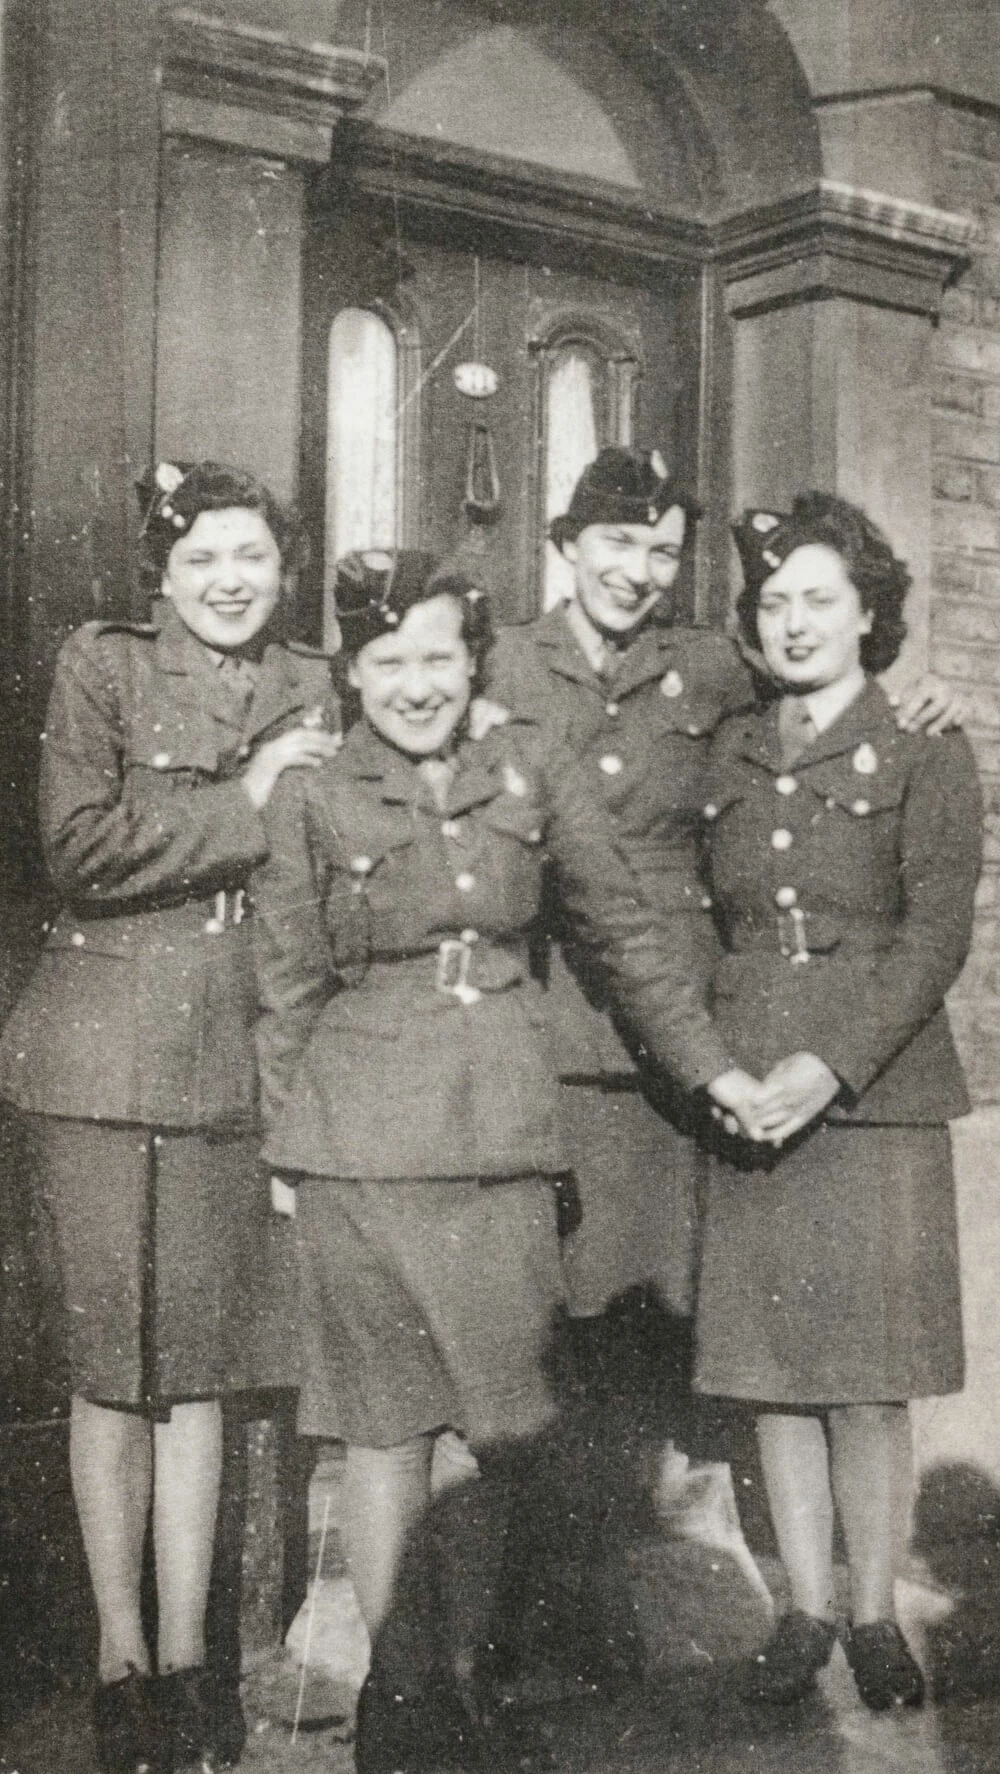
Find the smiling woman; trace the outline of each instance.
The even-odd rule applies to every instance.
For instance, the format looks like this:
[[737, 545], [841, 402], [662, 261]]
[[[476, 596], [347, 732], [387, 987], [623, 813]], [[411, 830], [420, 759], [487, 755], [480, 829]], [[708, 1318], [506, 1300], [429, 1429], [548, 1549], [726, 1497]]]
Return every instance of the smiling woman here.
[[765, 1069], [760, 1121], [780, 1149], [763, 1156], [730, 1147], [713, 1167], [707, 1196], [698, 1306], [698, 1384], [704, 1392], [753, 1401], [766, 1490], [794, 1604], [745, 1676], [750, 1696], [760, 1702], [796, 1702], [812, 1689], [837, 1640], [832, 1527], [838, 1513], [847, 1553], [851, 1618], [844, 1645], [861, 1697], [873, 1711], [920, 1704], [924, 1679], [894, 1618], [894, 1565], [909, 1463], [908, 1399], [957, 1391], [964, 1373], [957, 1240], [948, 1122], [969, 1107], [943, 1001], [968, 952], [981, 847], [981, 803], [973, 755], [962, 734], [933, 738], [901, 731], [872, 672], [886, 668], [900, 646], [909, 573], [866, 512], [831, 494], [800, 495], [790, 513], [748, 512], [735, 530], [746, 582], [737, 606], [745, 638], [760, 647], [780, 693], [766, 709], [724, 722], [713, 744], [707, 785], [711, 886], [724, 952], [716, 970], [714, 1003], [735, 1051]]
[[207, 646], [228, 653], [250, 643], [269, 620], [281, 594], [282, 564], [278, 543], [261, 511], [234, 508], [200, 512], [189, 531], [172, 546], [161, 583], [161, 594], [170, 601], [185, 627]]
[[[325, 659], [280, 643], [275, 631], [285, 571], [298, 558], [297, 522], [252, 475], [212, 463], [164, 464], [142, 484], [144, 565], [159, 596], [148, 623], [88, 622], [63, 644], [50, 699], [41, 767], [40, 822], [49, 870], [62, 899], [34, 976], [0, 1040], [0, 1092], [23, 1113], [59, 1254], [72, 1389], [70, 1449], [73, 1490], [100, 1622], [99, 1679], [92, 1713], [103, 1774], [196, 1765], [208, 1771], [238, 1760], [244, 1728], [235, 1686], [224, 1692], [205, 1670], [204, 1623], [221, 1463], [221, 1395], [259, 1382], [250, 1319], [264, 1270], [267, 1199], [256, 1165], [256, 1081], [251, 1028], [255, 1005], [247, 887], [267, 848], [261, 812], [282, 772], [329, 756], [337, 741], [322, 725], [336, 713]], [[150, 1512], [155, 1520], [158, 1637], [154, 1653], [145, 1635], [141, 1597], [144, 1537]]]
[[[419, 550], [348, 557], [337, 574], [337, 609], [361, 714], [331, 766], [278, 792], [268, 813], [269, 858], [256, 883], [262, 1101], [269, 1132], [264, 1155], [296, 1186], [297, 1251], [304, 1303], [300, 1430], [348, 1443], [341, 1532], [373, 1647], [372, 1671], [361, 1698], [355, 1749], [358, 1774], [464, 1766], [513, 1766], [511, 1749], [489, 1738], [491, 1619], [481, 1617], [500, 1585], [496, 1568], [507, 1512], [528, 1494], [527, 1447], [553, 1417], [546, 1355], [561, 1291], [554, 1193], [547, 1183], [566, 1169], [559, 1100], [531, 948], [550, 870], [569, 925], [605, 971], [650, 1047], [684, 1078], [718, 1091], [728, 1067], [694, 980], [683, 936], [648, 909], [620, 839], [575, 756], [514, 719], [474, 738], [465, 717], [490, 635], [488, 600], [476, 585]], [[427, 1505], [433, 1435], [446, 1424], [467, 1435], [484, 1465], [479, 1583], [463, 1657], [475, 1664], [477, 1684], [469, 1709], [428, 1623], [441, 1606], [421, 1591], [422, 1622], [412, 1641], [389, 1615], [407, 1543]]]
[[369, 642], [349, 664], [349, 682], [359, 693], [363, 713], [375, 730], [397, 748], [414, 756], [431, 756], [442, 751], [468, 708], [476, 664], [462, 636], [463, 616], [461, 605], [446, 592], [408, 610], [398, 628]]

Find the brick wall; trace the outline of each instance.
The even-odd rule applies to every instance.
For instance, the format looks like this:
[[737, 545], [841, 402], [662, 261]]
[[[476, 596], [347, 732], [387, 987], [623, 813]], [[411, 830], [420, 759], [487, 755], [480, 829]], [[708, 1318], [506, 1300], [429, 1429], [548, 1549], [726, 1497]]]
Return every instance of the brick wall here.
[[934, 670], [962, 685], [972, 705], [970, 732], [981, 768], [986, 806], [986, 862], [979, 892], [979, 911], [973, 953], [952, 999], [952, 1016], [973, 1095], [978, 1102], [1000, 1102], [1000, 113], [942, 104], [939, 114], [936, 202], [977, 217], [985, 236], [967, 273], [945, 297], [943, 316], [933, 342], [933, 491], [934, 561], [931, 606], [931, 663]]

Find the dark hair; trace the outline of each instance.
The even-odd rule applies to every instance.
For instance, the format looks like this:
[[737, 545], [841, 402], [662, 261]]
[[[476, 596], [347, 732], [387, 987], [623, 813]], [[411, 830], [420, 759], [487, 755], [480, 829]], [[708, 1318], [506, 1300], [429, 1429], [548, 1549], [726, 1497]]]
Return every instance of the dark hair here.
[[136, 485], [145, 516], [140, 534], [140, 559], [144, 576], [157, 583], [164, 573], [173, 545], [186, 535], [202, 512], [243, 509], [261, 513], [278, 547], [283, 570], [288, 571], [301, 567], [305, 558], [305, 535], [296, 510], [278, 499], [258, 477], [246, 470], [208, 460], [191, 463], [177, 462], [161, 463]]
[[841, 558], [845, 572], [858, 593], [862, 609], [872, 617], [871, 631], [860, 639], [860, 663], [867, 673], [880, 673], [896, 660], [906, 633], [903, 609], [912, 578], [905, 564], [894, 553], [886, 537], [861, 508], [837, 496], [813, 490], [796, 497], [790, 514], [776, 516], [776, 522], [761, 535], [758, 546], [746, 546], [747, 525], [737, 537], [744, 566], [744, 586], [736, 602], [736, 615], [743, 636], [753, 649], [759, 646], [757, 619], [761, 588], [782, 563], [799, 547], [814, 544], [827, 546]]

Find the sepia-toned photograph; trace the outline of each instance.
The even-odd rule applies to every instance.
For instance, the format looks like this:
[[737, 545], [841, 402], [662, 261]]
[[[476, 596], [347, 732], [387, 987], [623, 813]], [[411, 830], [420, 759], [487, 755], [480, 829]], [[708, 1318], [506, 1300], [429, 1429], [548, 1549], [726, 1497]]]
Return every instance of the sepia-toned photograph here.
[[1000, 1774], [1000, 0], [0, 0], [0, 1774]]

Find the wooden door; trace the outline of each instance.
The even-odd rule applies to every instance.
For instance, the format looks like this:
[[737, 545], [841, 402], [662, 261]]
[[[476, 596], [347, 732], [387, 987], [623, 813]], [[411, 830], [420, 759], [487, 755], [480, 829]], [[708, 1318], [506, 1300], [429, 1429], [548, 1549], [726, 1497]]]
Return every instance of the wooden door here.
[[[348, 546], [417, 545], [469, 559], [506, 620], [527, 620], [559, 595], [552, 549], [544, 541], [548, 519], [565, 506], [578, 471], [605, 442], [655, 446], [691, 486], [698, 484], [700, 272], [696, 266], [666, 267], [621, 254], [622, 264], [558, 226], [558, 195], [547, 203], [547, 226], [528, 228], [512, 201], [509, 219], [470, 222], [445, 204], [403, 205], [379, 198], [343, 176], [320, 182], [312, 205], [304, 270], [302, 499], [313, 537], [313, 567], [304, 595], [308, 625], [320, 633], [334, 558]], [[496, 374], [496, 393], [476, 400], [456, 386], [456, 365], [483, 363]], [[482, 510], [494, 474], [497, 508]]]

